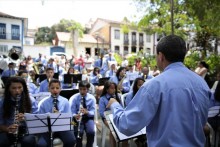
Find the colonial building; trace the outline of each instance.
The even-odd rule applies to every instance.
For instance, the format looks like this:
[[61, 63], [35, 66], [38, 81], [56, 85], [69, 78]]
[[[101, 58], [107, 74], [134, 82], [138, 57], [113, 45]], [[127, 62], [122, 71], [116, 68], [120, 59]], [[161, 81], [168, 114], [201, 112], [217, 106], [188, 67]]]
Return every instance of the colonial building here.
[[8, 54], [8, 50], [9, 50], [14, 47], [16, 47], [22, 49], [23, 49], [24, 36], [26, 36], [27, 28], [28, 24], [28, 20], [27, 18], [23, 18], [10, 15], [0, 12], [0, 53], [3, 54]]

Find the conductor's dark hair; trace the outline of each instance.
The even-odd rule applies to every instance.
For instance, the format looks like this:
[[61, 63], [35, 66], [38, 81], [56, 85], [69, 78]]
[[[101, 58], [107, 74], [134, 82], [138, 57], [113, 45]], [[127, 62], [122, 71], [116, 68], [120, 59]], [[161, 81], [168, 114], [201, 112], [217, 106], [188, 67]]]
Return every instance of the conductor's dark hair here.
[[10, 90], [9, 90], [11, 85], [15, 83], [21, 83], [23, 87], [23, 91], [21, 95], [21, 98], [19, 112], [22, 113], [31, 113], [32, 108], [31, 101], [28, 90], [27, 85], [24, 79], [20, 77], [10, 77], [7, 82], [5, 86], [4, 98], [3, 107], [3, 118], [11, 118], [9, 117], [13, 116], [14, 112], [12, 111], [14, 106], [13, 107], [12, 102]]
[[146, 81], [142, 78], [141, 77], [137, 78], [136, 78], [134, 82], [133, 89], [133, 98], [138, 91], [139, 90], [137, 84], [138, 84], [138, 80], [139, 82], [140, 80], [144, 82]]
[[88, 89], [90, 88], [90, 83], [85, 80], [84, 81], [80, 81], [79, 83], [79, 87], [84, 87]]
[[115, 91], [114, 95], [116, 100], [120, 103], [121, 103], [121, 102], [118, 95], [117, 90], [117, 84], [113, 82], [109, 81], [106, 81], [104, 85], [104, 87], [102, 92], [101, 97], [106, 95], [108, 92], [109, 87], [112, 85], [116, 86], [115, 87]]
[[156, 46], [157, 52], [158, 55], [160, 51], [162, 53], [163, 53], [164, 57], [165, 55], [166, 60], [172, 63], [175, 62], [183, 62], [186, 54], [186, 44], [184, 40], [180, 37], [175, 35], [168, 35], [170, 36], [163, 37], [158, 43], [157, 48]]
[[54, 83], [58, 83], [60, 87], [61, 85], [61, 84], [59, 80], [57, 79], [52, 79], [49, 83], [49, 87]]

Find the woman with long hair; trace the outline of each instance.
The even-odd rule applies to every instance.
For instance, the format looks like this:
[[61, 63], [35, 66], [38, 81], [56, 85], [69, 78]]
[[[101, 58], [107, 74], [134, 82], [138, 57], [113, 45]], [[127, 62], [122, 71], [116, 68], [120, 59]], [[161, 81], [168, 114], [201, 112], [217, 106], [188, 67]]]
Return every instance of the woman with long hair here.
[[14, 143], [14, 145], [20, 142], [22, 147], [26, 147], [30, 146], [35, 147], [36, 143], [34, 135], [26, 135], [26, 125], [24, 119], [24, 113], [37, 113], [37, 104], [34, 98], [29, 96], [28, 88], [24, 79], [20, 77], [13, 77], [9, 78], [5, 86], [5, 88], [4, 97], [0, 99], [0, 146], [8, 147]]

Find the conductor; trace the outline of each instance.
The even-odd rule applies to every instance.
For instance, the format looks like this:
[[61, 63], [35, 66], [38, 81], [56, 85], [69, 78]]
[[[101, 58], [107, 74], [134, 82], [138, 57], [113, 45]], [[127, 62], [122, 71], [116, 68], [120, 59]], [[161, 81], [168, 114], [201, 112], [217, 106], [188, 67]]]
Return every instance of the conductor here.
[[160, 40], [157, 46], [157, 65], [162, 72], [161, 74], [147, 82], [145, 82], [128, 105], [125, 110], [121, 106], [115, 99], [111, 98], [107, 106], [110, 107], [113, 113], [113, 120], [120, 132], [126, 135], [130, 135], [134, 134], [146, 126], [147, 139], [148, 147], [171, 147], [169, 146], [181, 147], [185, 146], [190, 147], [202, 147], [205, 143], [205, 137], [203, 132], [203, 128], [207, 122], [207, 118], [209, 105], [209, 98], [211, 97], [211, 93], [209, 87], [203, 79], [195, 73], [184, 66], [183, 62], [186, 54], [186, 43], [181, 37], [174, 35], [169, 35]]

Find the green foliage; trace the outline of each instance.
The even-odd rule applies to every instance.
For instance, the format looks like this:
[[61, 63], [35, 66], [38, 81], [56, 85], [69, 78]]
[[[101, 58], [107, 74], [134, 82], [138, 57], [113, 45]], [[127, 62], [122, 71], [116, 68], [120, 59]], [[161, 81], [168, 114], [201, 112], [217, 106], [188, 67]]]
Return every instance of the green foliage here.
[[52, 36], [49, 34], [51, 33], [51, 29], [48, 27], [42, 27], [38, 29], [38, 32], [36, 32], [35, 37], [35, 43], [37, 44], [41, 44], [45, 42], [49, 42], [51, 46], [52, 40], [53, 39]]
[[114, 53], [114, 57], [116, 61], [118, 64], [119, 65], [121, 65], [123, 59], [122, 56], [116, 53]]

